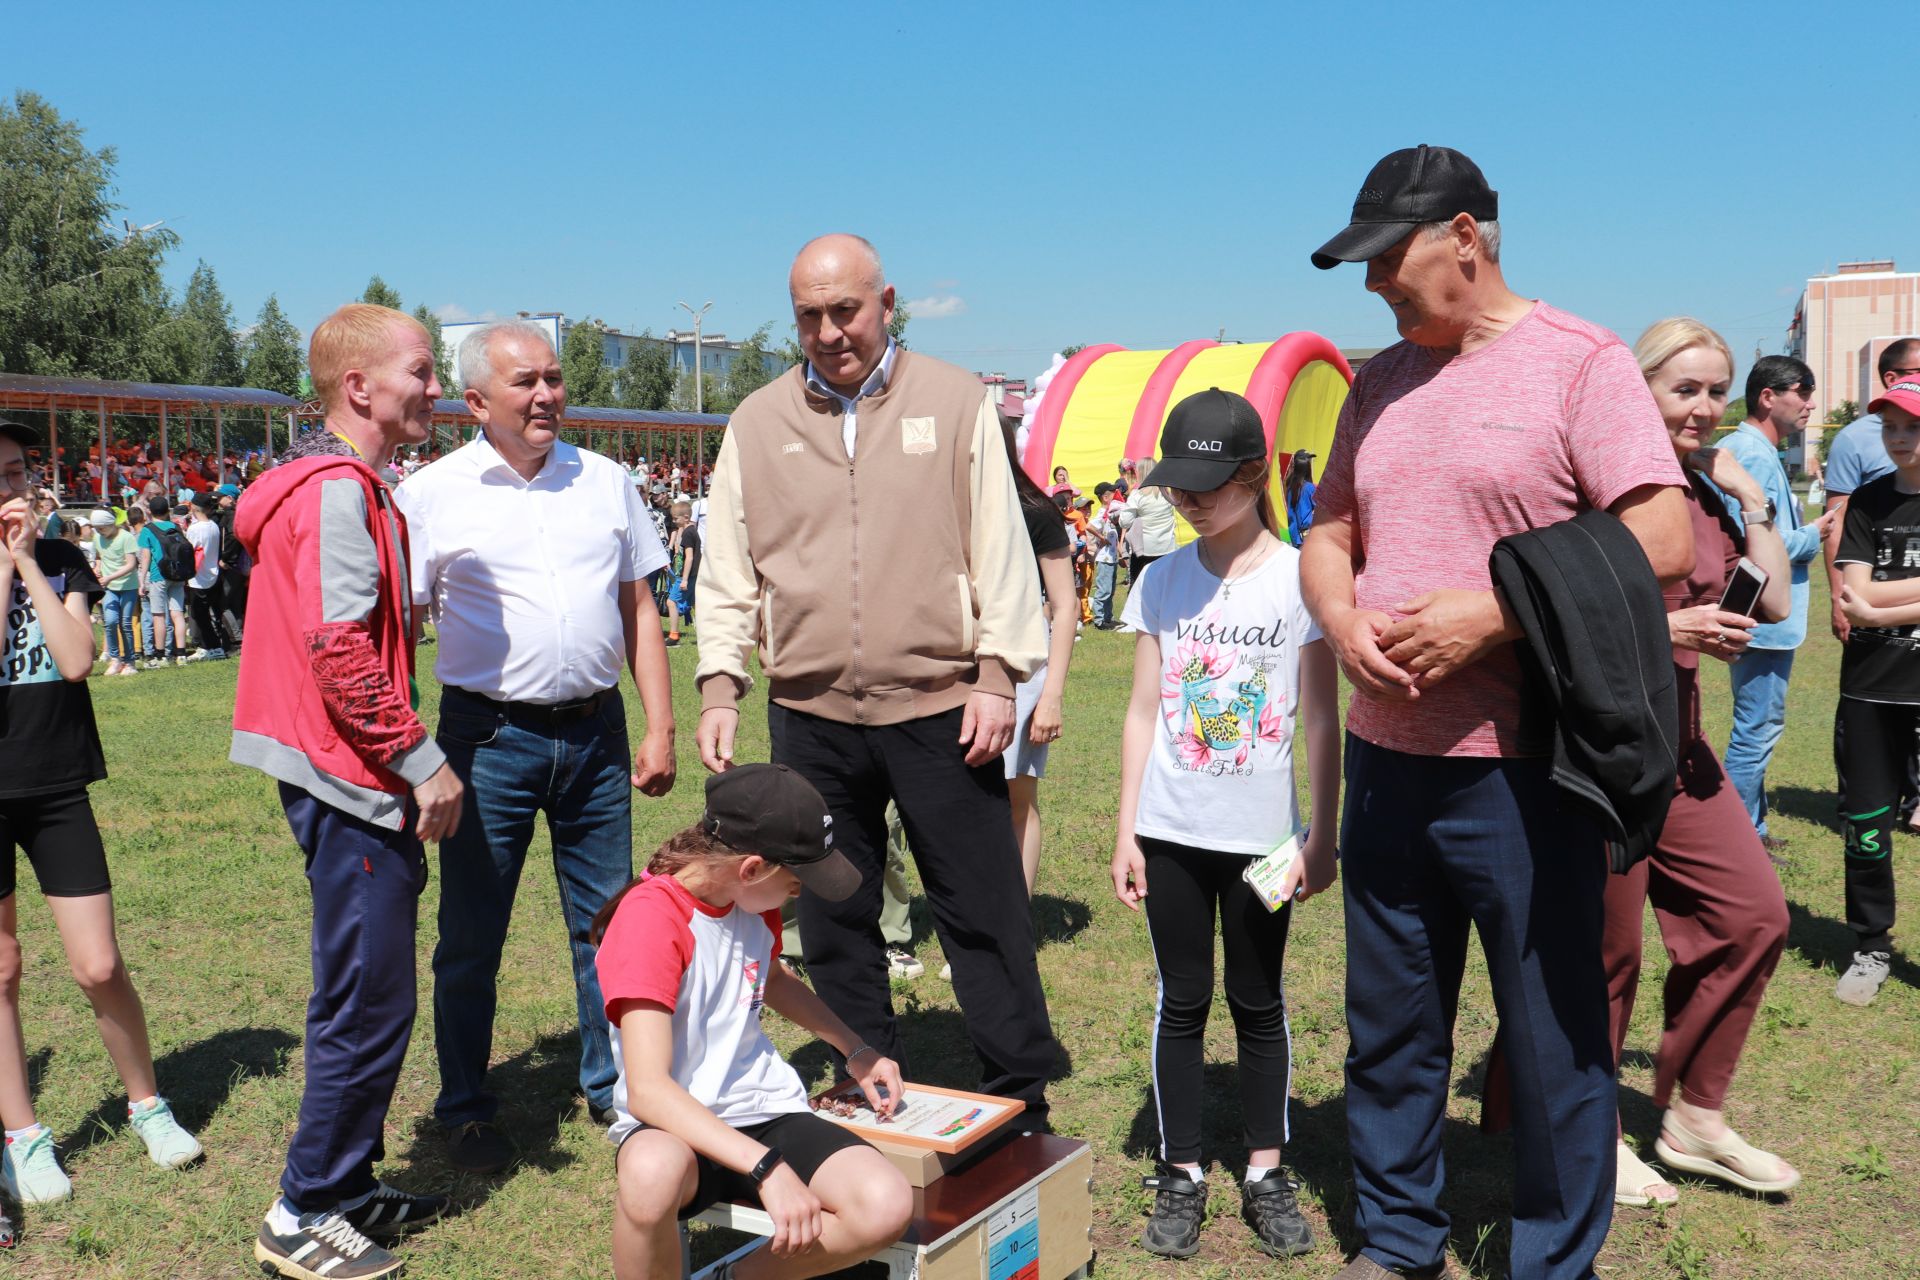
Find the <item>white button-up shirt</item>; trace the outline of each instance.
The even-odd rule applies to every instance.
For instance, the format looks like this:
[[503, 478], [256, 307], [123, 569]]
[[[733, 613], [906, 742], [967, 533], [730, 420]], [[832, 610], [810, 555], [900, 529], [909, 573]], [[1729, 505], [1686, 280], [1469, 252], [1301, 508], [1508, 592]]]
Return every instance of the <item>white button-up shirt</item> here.
[[843, 413], [843, 442], [849, 459], [854, 459], [857, 436], [858, 399], [875, 393], [886, 386], [895, 362], [897, 347], [894, 339], [889, 337], [887, 347], [879, 364], [863, 383], [855, 397], [849, 398], [842, 395], [817, 375], [810, 361], [805, 365], [805, 378], [808, 386], [815, 394], [835, 400]]
[[[533, 480], [524, 480], [503, 460], [481, 432], [472, 442], [408, 478], [394, 493], [409, 523], [412, 595], [416, 604], [429, 606], [438, 630], [435, 676], [444, 684], [500, 700], [547, 704], [575, 701], [616, 685], [625, 659], [625, 635], [619, 606], [620, 584], [638, 580], [667, 563], [667, 554], [626, 471], [611, 460], [559, 440]], [[642, 609], [641, 625], [651, 625], [651, 611]]]

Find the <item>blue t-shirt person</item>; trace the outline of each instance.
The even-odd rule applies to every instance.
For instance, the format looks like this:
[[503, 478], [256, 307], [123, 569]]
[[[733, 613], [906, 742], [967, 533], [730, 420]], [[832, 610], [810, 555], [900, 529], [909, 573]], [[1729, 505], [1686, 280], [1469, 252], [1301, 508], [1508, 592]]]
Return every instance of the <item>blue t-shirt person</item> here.
[[1868, 482], [1895, 469], [1883, 441], [1880, 415], [1870, 413], [1854, 420], [1839, 432], [1830, 447], [1824, 473], [1826, 490], [1830, 496], [1847, 496]]
[[149, 554], [149, 567], [147, 581], [153, 583], [162, 583], [166, 580], [161, 572], [162, 547], [156, 530], [178, 531], [178, 526], [169, 520], [154, 519], [144, 525], [136, 542], [136, 548], [146, 550]]

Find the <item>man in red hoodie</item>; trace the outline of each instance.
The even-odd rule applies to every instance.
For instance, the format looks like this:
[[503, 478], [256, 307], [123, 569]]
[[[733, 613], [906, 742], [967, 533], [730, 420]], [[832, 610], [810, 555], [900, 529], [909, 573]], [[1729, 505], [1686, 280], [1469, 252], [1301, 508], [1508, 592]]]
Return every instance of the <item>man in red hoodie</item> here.
[[447, 1210], [446, 1198], [412, 1195], [375, 1180], [372, 1165], [383, 1156], [382, 1130], [415, 1018], [415, 938], [418, 898], [427, 878], [423, 844], [454, 832], [464, 787], [413, 710], [413, 626], [408, 585], [406, 521], [392, 501], [389, 464], [396, 447], [425, 440], [440, 390], [427, 331], [400, 311], [351, 303], [314, 330], [308, 363], [327, 414], [323, 428], [307, 433], [249, 488], [235, 511], [235, 531], [253, 559], [248, 640], [238, 678], [232, 760], [275, 777], [290, 826], [304, 853], [313, 906], [313, 991], [308, 1007], [303, 1098], [281, 1185], [255, 1243], [256, 1261], [287, 1277], [368, 1280], [399, 1270], [401, 1259], [370, 1239], [429, 1221]]

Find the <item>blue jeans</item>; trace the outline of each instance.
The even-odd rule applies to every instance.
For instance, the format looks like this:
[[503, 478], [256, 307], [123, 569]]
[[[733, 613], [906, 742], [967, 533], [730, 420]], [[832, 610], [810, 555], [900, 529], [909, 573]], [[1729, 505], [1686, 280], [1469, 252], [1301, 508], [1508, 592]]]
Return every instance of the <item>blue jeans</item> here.
[[1601, 944], [1606, 861], [1598, 832], [1550, 781], [1549, 760], [1414, 756], [1377, 747], [1349, 734], [1341, 837], [1347, 942], [1347, 1118], [1356, 1189], [1355, 1224], [1368, 1257], [1403, 1272], [1429, 1266], [1444, 1258], [1450, 1221], [1440, 1202], [1446, 1176], [1441, 1139], [1453, 1074], [1453, 1030], [1470, 929], [1479, 932], [1512, 1075], [1514, 1175], [1510, 1274], [1540, 1280], [1590, 1280], [1613, 1208], [1616, 1088]]
[[537, 814], [545, 812], [574, 975], [581, 1046], [580, 1087], [593, 1107], [610, 1108], [616, 1070], [588, 932], [594, 916], [632, 877], [630, 756], [624, 706], [616, 691], [594, 714], [560, 725], [540, 723], [453, 688], [445, 688], [436, 738], [466, 786], [459, 831], [440, 842], [439, 938], [433, 957], [436, 1046], [441, 1083], [434, 1114], [446, 1126], [493, 1119], [498, 1103], [484, 1088], [496, 1003], [496, 979], [519, 880]]
[[294, 1213], [318, 1212], [375, 1190], [374, 1164], [384, 1158], [383, 1129], [416, 1016], [416, 933], [418, 900], [427, 879], [424, 852], [414, 830], [415, 810], [407, 805], [403, 830], [390, 830], [345, 814], [284, 781], [278, 790], [289, 825], [305, 856], [312, 903], [311, 965], [312, 983], [305, 1028], [304, 1084], [295, 1134], [289, 1145], [281, 1186], [287, 1204]]
[[1795, 650], [1749, 649], [1730, 667], [1733, 702], [1733, 723], [1723, 762], [1727, 773], [1759, 835], [1767, 836], [1765, 781], [1768, 765], [1785, 728], [1788, 687]]
[[1112, 624], [1112, 604], [1115, 587], [1116, 567], [1114, 563], [1095, 562], [1095, 578], [1091, 601], [1091, 608], [1095, 625], [1102, 628]]
[[108, 656], [111, 661], [131, 662], [140, 655], [141, 647], [136, 636], [138, 590], [133, 588], [107, 590], [102, 601], [102, 614]]

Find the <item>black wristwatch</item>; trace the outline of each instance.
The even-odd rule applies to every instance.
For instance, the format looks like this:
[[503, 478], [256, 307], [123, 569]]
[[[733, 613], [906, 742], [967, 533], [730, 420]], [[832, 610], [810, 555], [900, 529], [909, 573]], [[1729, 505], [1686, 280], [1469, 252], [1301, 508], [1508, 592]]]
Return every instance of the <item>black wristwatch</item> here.
[[749, 1173], [756, 1186], [762, 1185], [767, 1177], [783, 1162], [784, 1158], [779, 1148], [769, 1146], [765, 1154]]

